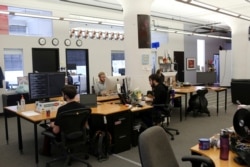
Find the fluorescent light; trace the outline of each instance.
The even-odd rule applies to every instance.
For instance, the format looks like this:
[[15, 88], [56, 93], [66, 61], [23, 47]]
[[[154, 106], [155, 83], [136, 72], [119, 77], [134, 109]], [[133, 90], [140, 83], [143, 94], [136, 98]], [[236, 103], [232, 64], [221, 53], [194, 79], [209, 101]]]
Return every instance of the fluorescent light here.
[[236, 17], [240, 16], [239, 15], [239, 14], [229, 11], [223, 9], [219, 9], [218, 11], [224, 14], [230, 15]]
[[241, 15], [239, 17], [243, 19], [248, 20], [250, 21], [250, 17]]
[[192, 0], [190, 3], [197, 6], [208, 9], [213, 10], [218, 10], [218, 8], [214, 6], [204, 3], [197, 1]]
[[99, 22], [95, 21], [84, 20], [71, 18], [65, 18], [62, 20], [66, 21], [79, 22], [88, 23], [95, 24], [99, 24]]
[[4, 14], [9, 15], [11, 13], [8, 11], [0, 11], [0, 14]]
[[194, 37], [195, 36], [207, 37], [209, 35], [203, 34], [193, 33]]
[[178, 31], [175, 33], [179, 34], [188, 35], [192, 35], [193, 33], [192, 32], [184, 31]]
[[161, 28], [155, 28], [155, 31], [166, 32], [172, 33], [176, 33], [176, 31], [174, 30], [165, 29]]
[[59, 17], [47, 16], [37, 15], [22, 13], [16, 13], [15, 11], [14, 15], [17, 16], [32, 17], [36, 18], [49, 19], [58, 20], [61, 18]]
[[100, 24], [108, 25], [119, 26], [124, 26], [124, 25], [123, 21], [115, 20], [106, 19], [100, 18], [91, 17], [78, 15], [70, 15], [70, 17], [85, 21], [90, 22], [96, 22]]
[[221, 36], [218, 38], [223, 39], [230, 39], [231, 41], [231, 37], [225, 37]]

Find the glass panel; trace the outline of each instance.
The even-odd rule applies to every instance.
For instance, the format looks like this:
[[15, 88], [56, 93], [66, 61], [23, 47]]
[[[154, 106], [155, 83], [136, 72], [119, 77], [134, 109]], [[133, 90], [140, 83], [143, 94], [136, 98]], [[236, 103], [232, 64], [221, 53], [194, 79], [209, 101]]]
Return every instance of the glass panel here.
[[111, 55], [112, 67], [112, 75], [114, 76], [125, 75], [125, 60], [124, 51], [111, 51]]
[[16, 86], [18, 82], [17, 79], [17, 77], [23, 77], [23, 50], [21, 49], [4, 49], [4, 60], [5, 70], [4, 68], [5, 74], [5, 81], [12, 85]]

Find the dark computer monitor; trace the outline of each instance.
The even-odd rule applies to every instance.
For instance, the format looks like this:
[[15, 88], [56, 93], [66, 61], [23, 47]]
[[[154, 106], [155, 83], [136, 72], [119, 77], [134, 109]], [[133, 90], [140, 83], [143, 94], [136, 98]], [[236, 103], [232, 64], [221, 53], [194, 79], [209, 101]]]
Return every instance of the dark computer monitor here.
[[51, 98], [54, 97], [58, 97], [62, 95], [61, 93], [61, 89], [64, 87], [65, 83], [65, 72], [51, 72], [47, 73], [30, 73], [28, 74], [29, 86], [29, 96], [31, 100], [44, 100], [48, 101], [50, 97]]
[[67, 70], [76, 70], [77, 68], [76, 69], [76, 64], [67, 64], [66, 68], [67, 66]]

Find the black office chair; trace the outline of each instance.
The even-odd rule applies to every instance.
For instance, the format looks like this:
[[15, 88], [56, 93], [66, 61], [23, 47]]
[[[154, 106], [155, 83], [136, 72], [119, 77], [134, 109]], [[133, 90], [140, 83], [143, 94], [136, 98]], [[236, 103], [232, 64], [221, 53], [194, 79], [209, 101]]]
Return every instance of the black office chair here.
[[[138, 142], [138, 146], [140, 159], [142, 167], [179, 167], [179, 165], [172, 148], [169, 142], [167, 134], [164, 131], [161, 127], [157, 126], [154, 126], [147, 129], [140, 134]], [[191, 156], [186, 156], [182, 158], [182, 161], [188, 161], [192, 162], [190, 163], [208, 165], [205, 167], [215, 167], [215, 166], [214, 162], [210, 159], [209, 158], [197, 155], [189, 155]]]
[[197, 116], [198, 113], [204, 113], [208, 114], [209, 117], [210, 115], [210, 113], [207, 107], [208, 106], [208, 102], [205, 96], [208, 92], [208, 89], [206, 88], [202, 89], [200, 89], [196, 91], [196, 94], [191, 96], [189, 100], [189, 107], [188, 107], [186, 112], [185, 113], [185, 117], [187, 116], [189, 112], [193, 111], [193, 116]]
[[[165, 131], [167, 133], [171, 136], [171, 140], [174, 140], [174, 134], [171, 132], [175, 132], [176, 136], [177, 135], [179, 134], [179, 130], [171, 128], [168, 127], [170, 123], [171, 112], [172, 112], [174, 104], [173, 103], [174, 93], [172, 89], [168, 89], [168, 95], [167, 93], [168, 98], [167, 96], [166, 104], [163, 104], [162, 109], [163, 109], [161, 113], [161, 122], [160, 124], [161, 126]], [[172, 100], [171, 98], [172, 95]]]
[[86, 133], [85, 125], [90, 115], [91, 111], [91, 109], [87, 108], [81, 108], [79, 109], [74, 109], [63, 112], [58, 115], [58, 120], [60, 127], [60, 134], [61, 140], [59, 141], [53, 133], [48, 131], [42, 132], [42, 134], [52, 138], [53, 143], [63, 150], [62, 151], [63, 155], [52, 160], [46, 163], [46, 167], [49, 167], [51, 163], [64, 159], [66, 159], [64, 166], [69, 165], [71, 164], [71, 160], [76, 160], [81, 162], [87, 165], [87, 167], [92, 167], [89, 163], [85, 161], [87, 155], [87, 151], [86, 144], [88, 140], [88, 137]]

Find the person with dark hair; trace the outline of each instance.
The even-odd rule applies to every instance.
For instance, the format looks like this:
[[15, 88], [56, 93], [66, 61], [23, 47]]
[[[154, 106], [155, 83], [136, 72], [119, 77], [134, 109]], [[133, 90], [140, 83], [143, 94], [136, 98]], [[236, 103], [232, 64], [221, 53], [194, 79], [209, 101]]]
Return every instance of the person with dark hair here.
[[165, 79], [165, 76], [161, 73], [163, 72], [162, 68], [161, 68], [157, 70], [156, 73], [160, 78], [160, 82], [163, 83], [164, 83]]
[[[57, 111], [57, 114], [55, 120], [51, 120], [50, 124], [50, 128], [48, 130], [53, 132], [53, 133], [57, 135], [58, 139], [59, 137], [60, 129], [60, 125], [58, 119], [58, 115], [63, 112], [66, 111], [74, 109], [82, 108], [86, 108], [85, 107], [83, 104], [79, 104], [81, 103], [75, 101], [75, 97], [77, 93], [76, 87], [72, 85], [65, 85], [61, 90], [63, 98], [66, 103], [66, 104], [59, 107]], [[41, 154], [46, 155], [50, 155], [50, 138], [46, 136], [44, 138], [44, 144], [43, 148], [40, 152]], [[85, 126], [87, 126], [86, 124]]]
[[69, 74], [71, 73], [67, 72], [67, 79], [68, 85], [73, 85], [73, 77]]
[[152, 104], [154, 107], [154, 108], [152, 112], [152, 117], [153, 125], [156, 125], [160, 123], [161, 121], [161, 113], [164, 109], [164, 105], [166, 104], [168, 96], [168, 87], [161, 82], [160, 77], [156, 74], [151, 74], [149, 77], [149, 81], [152, 88], [153, 98]]

